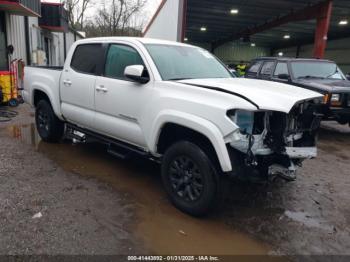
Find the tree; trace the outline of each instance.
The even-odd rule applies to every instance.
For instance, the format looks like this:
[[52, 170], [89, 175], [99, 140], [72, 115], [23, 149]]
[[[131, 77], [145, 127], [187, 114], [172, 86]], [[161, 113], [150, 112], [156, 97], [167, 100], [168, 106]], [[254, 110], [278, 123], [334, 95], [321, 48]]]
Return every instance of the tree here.
[[91, 6], [92, 0], [65, 0], [61, 2], [65, 5], [64, 6], [67, 11], [68, 20], [69, 24], [73, 29], [82, 30], [83, 30], [84, 26], [85, 18], [85, 14], [88, 8]]
[[112, 1], [103, 2], [102, 6], [98, 9], [97, 13], [92, 20], [89, 21], [85, 28], [85, 32], [87, 33], [87, 36], [115, 36], [126, 35], [137, 36], [141, 34], [141, 29], [143, 21], [136, 16], [136, 15], [140, 13], [142, 9], [145, 5], [147, 0], [110, 0]]

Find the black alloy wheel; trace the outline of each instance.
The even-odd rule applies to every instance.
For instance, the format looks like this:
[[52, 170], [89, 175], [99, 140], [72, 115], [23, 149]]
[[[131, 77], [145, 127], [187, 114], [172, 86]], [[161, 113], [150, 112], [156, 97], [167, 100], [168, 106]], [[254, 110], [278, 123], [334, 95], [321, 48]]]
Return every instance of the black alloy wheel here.
[[59, 142], [62, 137], [64, 133], [64, 123], [58, 119], [53, 110], [49, 102], [45, 100], [40, 100], [36, 106], [35, 117], [37, 130], [42, 140], [46, 142]]
[[218, 203], [221, 199], [221, 184], [222, 179], [217, 170], [212, 159], [206, 151], [196, 144], [188, 141], [179, 141], [170, 146], [166, 151], [162, 159], [162, 178], [165, 189], [171, 202], [179, 209], [184, 212], [194, 216], [202, 216], [207, 214], [215, 208], [219, 206]]
[[203, 192], [203, 178], [199, 168], [195, 162], [189, 157], [184, 155], [174, 159], [170, 165], [170, 171], [169, 169], [171, 183], [174, 191], [176, 192], [178, 196], [182, 198], [186, 201], [194, 201], [198, 200]]

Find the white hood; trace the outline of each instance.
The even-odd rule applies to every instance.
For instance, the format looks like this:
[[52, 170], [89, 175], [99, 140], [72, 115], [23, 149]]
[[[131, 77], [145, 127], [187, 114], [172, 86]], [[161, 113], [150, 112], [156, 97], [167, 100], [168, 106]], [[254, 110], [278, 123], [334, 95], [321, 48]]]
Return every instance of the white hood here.
[[321, 94], [302, 88], [286, 84], [276, 82], [260, 80], [240, 78], [225, 78], [220, 79], [199, 79], [183, 80], [179, 82], [183, 83], [215, 88], [235, 93], [244, 97], [255, 103], [260, 109], [277, 111], [289, 113], [290, 111], [297, 102], [322, 97]]

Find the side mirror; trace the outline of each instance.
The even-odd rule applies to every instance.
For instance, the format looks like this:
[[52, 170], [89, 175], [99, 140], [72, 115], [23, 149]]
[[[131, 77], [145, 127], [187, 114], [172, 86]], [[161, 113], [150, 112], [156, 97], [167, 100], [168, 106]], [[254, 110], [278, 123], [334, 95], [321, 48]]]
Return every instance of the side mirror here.
[[278, 77], [278, 79], [285, 80], [290, 80], [290, 78], [289, 74], [280, 74], [276, 77]]
[[125, 77], [133, 81], [138, 82], [144, 84], [150, 81], [149, 77], [147, 77], [143, 76], [145, 68], [143, 65], [130, 65], [132, 66], [127, 66], [124, 71], [124, 73]]
[[350, 80], [350, 74], [349, 72], [346, 76], [347, 80]]

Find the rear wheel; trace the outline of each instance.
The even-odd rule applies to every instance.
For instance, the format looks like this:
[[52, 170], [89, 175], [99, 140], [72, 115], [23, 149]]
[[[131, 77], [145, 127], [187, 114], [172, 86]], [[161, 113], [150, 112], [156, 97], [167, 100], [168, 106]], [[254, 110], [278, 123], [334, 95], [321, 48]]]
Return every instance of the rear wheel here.
[[57, 118], [49, 102], [45, 100], [40, 100], [37, 105], [35, 113], [36, 126], [39, 134], [42, 140], [46, 142], [58, 142], [62, 137], [64, 133], [64, 123]]
[[213, 164], [206, 153], [197, 145], [186, 141], [181, 141], [174, 144], [165, 152], [162, 163], [162, 180], [167, 193], [172, 203], [180, 210], [191, 215], [198, 216], [204, 215], [211, 211], [216, 205], [220, 198], [220, 190], [216, 171]]

